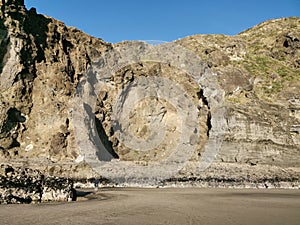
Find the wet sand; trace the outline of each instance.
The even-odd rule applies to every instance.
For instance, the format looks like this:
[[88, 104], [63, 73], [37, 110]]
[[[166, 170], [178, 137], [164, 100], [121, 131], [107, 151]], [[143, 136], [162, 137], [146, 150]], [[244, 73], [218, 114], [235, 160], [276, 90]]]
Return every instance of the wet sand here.
[[[164, 225], [221, 224], [239, 225], [256, 224], [266, 224], [281, 225], [285, 224], [294, 225], [300, 225], [300, 190], [256, 189], [211, 189], [189, 188], [182, 189], [176, 188], [146, 189], [124, 188], [108, 189], [101, 189], [96, 193], [86, 190], [79, 191], [79, 201], [67, 203], [47, 203], [31, 205], [0, 205], [0, 225], [28, 224], [67, 225], [81, 224], [130, 225], [154, 225], [159, 224]], [[85, 198], [89, 200], [82, 200]]]

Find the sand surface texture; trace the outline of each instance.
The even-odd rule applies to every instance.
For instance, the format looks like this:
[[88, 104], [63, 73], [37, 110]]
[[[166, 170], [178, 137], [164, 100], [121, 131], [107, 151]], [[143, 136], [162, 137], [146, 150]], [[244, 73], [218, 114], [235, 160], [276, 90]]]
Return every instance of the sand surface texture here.
[[210, 224], [228, 224], [232, 225], [263, 224], [284, 225], [282, 224], [296, 225], [300, 225], [300, 190], [232, 189], [201, 189], [191, 188], [181, 189], [177, 188], [147, 189], [125, 188], [111, 188], [109, 189], [101, 189], [95, 193], [91, 190], [81, 190], [78, 192], [80, 196], [77, 202], [63, 203], [47, 203], [32, 205], [0, 205], [0, 211], [1, 225], [7, 224], [11, 225], [18, 224], [37, 224], [41, 225], [78, 224], [132, 225], [163, 224], [161, 225]]

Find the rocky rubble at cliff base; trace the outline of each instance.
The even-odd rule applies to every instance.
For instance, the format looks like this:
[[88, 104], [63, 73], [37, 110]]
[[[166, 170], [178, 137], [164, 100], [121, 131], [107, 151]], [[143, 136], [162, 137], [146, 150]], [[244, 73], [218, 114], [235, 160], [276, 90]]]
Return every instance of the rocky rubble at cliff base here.
[[38, 170], [24, 167], [2, 164], [0, 167], [0, 204], [11, 204], [16, 203], [21, 204], [36, 203], [54, 201], [75, 201], [77, 197], [77, 193], [76, 189], [89, 188], [94, 188], [94, 182], [96, 178], [99, 180], [99, 187], [150, 187], [154, 188], [161, 187], [189, 187], [212, 188], [275, 188], [296, 189], [300, 189], [299, 177], [299, 173], [295, 172], [292, 168], [281, 169], [273, 166], [240, 166], [233, 164], [232, 165], [224, 164], [213, 165], [204, 173], [192, 173], [190, 168], [188, 172], [180, 171], [182, 173], [168, 179], [157, 181], [145, 179], [142, 181], [136, 177], [121, 177], [113, 181], [102, 177], [90, 178], [72, 178], [49, 176]]
[[52, 201], [62, 201], [75, 200], [76, 191], [73, 187], [73, 183], [72, 179], [55, 177], [45, 177], [40, 171], [22, 167], [20, 168], [2, 164], [0, 167], [0, 204], [23, 203], [34, 203]]

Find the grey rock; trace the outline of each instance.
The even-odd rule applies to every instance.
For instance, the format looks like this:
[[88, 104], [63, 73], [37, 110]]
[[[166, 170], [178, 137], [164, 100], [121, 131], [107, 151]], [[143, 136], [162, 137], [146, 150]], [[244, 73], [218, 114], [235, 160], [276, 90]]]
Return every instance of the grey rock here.
[[[195, 35], [170, 43], [154, 46], [143, 43], [129, 42], [111, 44], [85, 34], [54, 19], [39, 14], [33, 9], [28, 11], [21, 0], [1, 0], [0, 26], [0, 162], [39, 171], [46, 176], [53, 176], [69, 178], [89, 178], [102, 175], [117, 180], [118, 185], [156, 185], [161, 182], [167, 185], [173, 182], [199, 183], [210, 186], [225, 186], [253, 186], [278, 185], [296, 187], [299, 181], [300, 145], [299, 128], [300, 124], [299, 65], [300, 47], [299, 18], [289, 18], [267, 21], [235, 36], [213, 35]], [[119, 135], [122, 130], [132, 134], [126, 140]], [[60, 196], [55, 190], [46, 192], [45, 196]], [[168, 166], [172, 169], [165, 175], [159, 174]], [[23, 170], [17, 170], [13, 182], [17, 182], [17, 178]], [[21, 191], [18, 196], [36, 198]], [[172, 82], [178, 84], [178, 89], [170, 87]], [[162, 168], [156, 166], [166, 161]], [[145, 180], [153, 168], [153, 174]], [[2, 175], [6, 179], [10, 175]]]

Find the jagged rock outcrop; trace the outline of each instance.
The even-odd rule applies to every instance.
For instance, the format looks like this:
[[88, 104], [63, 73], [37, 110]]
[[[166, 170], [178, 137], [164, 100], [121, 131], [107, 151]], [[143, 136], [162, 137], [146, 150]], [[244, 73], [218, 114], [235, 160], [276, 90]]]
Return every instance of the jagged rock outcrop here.
[[[158, 97], [158, 92], [138, 103], [129, 115], [127, 127], [118, 127], [114, 122], [114, 108], [117, 102], [124, 104], [128, 96], [123, 95], [123, 99], [116, 99], [123, 90], [132, 90], [141, 81], [150, 77], [166, 78], [178, 84], [196, 107], [199, 126], [195, 131], [199, 138], [190, 138], [189, 143], [196, 149], [187, 164], [172, 178], [165, 182], [183, 181], [206, 182], [212, 180], [257, 183], [272, 182], [288, 182], [297, 187], [299, 181], [300, 153], [300, 18], [287, 18], [267, 21], [235, 36], [213, 35], [196, 35], [172, 42], [190, 52], [178, 56], [179, 61], [190, 54], [203, 60], [198, 66], [197, 80], [191, 78], [181, 62], [177, 67], [168, 63], [146, 60], [123, 66], [105, 80], [105, 85], [96, 94], [93, 74], [86, 76], [89, 67], [94, 62], [98, 62], [102, 68], [108, 65], [113, 67], [117, 61], [110, 61], [111, 57], [122, 62], [122, 52], [129, 44], [125, 42], [113, 45], [83, 33], [75, 28], [67, 27], [61, 22], [43, 15], [37, 14], [35, 9], [26, 10], [23, 0], [1, 0], [0, 27], [0, 160], [5, 163], [25, 165], [30, 168], [39, 169], [43, 174], [70, 177], [93, 177], [97, 174], [86, 161], [78, 146], [86, 141], [96, 145], [94, 134], [102, 141], [100, 150], [93, 157], [108, 160], [116, 158], [127, 163], [144, 166], [163, 161], [171, 156], [180, 139], [182, 122], [175, 106]], [[129, 129], [137, 138], [148, 140], [156, 136], [163, 136], [162, 143], [150, 151], [139, 151], [139, 147], [133, 149], [120, 140], [115, 128]], [[218, 139], [220, 149], [215, 160], [206, 171], [199, 170], [199, 161], [205, 154], [208, 145]], [[85, 113], [81, 120], [86, 126], [95, 125], [96, 129], [89, 134], [79, 128], [78, 121], [74, 120], [74, 110], [77, 106]], [[97, 97], [95, 106], [81, 105], [77, 99], [82, 93], [81, 88]], [[159, 120], [166, 124], [164, 133], [151, 133], [151, 126]], [[101, 147], [109, 152], [110, 158], [103, 157]], [[223, 115], [214, 112], [220, 108], [224, 109]], [[143, 52], [147, 48], [142, 45], [137, 51]], [[219, 120], [225, 121], [225, 125], [219, 126]], [[77, 139], [78, 131], [83, 139]], [[163, 85], [164, 90], [168, 90], [168, 85]], [[218, 133], [220, 127], [225, 129]], [[113, 51], [120, 48], [120, 52]], [[126, 178], [119, 181], [126, 182]]]
[[77, 83], [91, 61], [96, 59], [105, 51], [111, 48], [110, 44], [84, 34], [74, 28], [68, 28], [63, 23], [36, 13], [35, 10], [26, 10], [22, 1], [3, 1], [1, 5], [1, 31], [2, 35], [1, 44], [1, 80], [0, 84], [1, 94], [0, 143], [1, 155], [5, 157], [42, 157], [57, 161], [67, 158], [71, 159], [76, 158], [77, 153], [75, 149], [72, 132], [71, 110], [72, 106], [70, 100], [75, 94]]
[[30, 168], [12, 167], [8, 165], [1, 165], [0, 172], [0, 204], [23, 203], [34, 203], [50, 201], [61, 201], [76, 200], [76, 192], [73, 186], [73, 181], [69, 179], [65, 178], [51, 177], [45, 177], [40, 171], [31, 169]]

